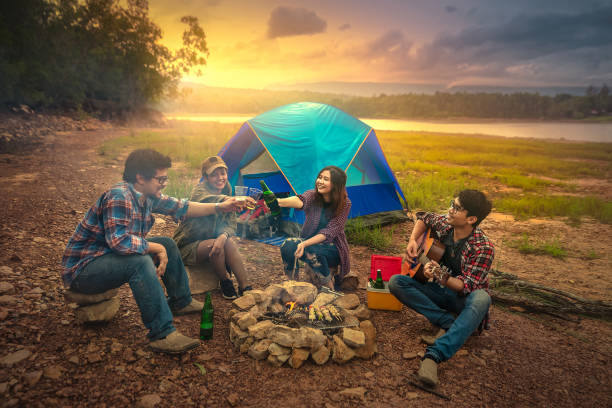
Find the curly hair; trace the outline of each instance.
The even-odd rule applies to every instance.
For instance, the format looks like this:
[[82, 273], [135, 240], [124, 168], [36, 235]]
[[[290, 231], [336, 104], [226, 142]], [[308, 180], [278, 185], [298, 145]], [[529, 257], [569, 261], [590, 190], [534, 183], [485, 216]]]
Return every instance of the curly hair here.
[[164, 155], [153, 149], [137, 149], [130, 153], [126, 160], [123, 175], [123, 180], [130, 183], [136, 183], [136, 175], [139, 174], [147, 180], [149, 180], [156, 175], [157, 170], [163, 169], [167, 169], [171, 167], [171, 160], [169, 156]]

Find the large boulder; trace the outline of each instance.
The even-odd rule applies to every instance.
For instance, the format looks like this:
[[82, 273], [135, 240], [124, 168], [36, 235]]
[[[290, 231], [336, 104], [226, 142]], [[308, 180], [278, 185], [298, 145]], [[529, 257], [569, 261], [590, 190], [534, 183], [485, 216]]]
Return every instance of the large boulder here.
[[112, 297], [114, 298], [97, 303], [78, 307], [75, 311], [75, 315], [78, 320], [83, 323], [97, 323], [108, 322], [115, 316], [119, 309], [119, 297]]
[[114, 288], [99, 294], [84, 294], [68, 290], [65, 291], [64, 294], [65, 299], [70, 303], [76, 303], [82, 306], [90, 305], [102, 302], [113, 298], [117, 296], [118, 292], [118, 288]]

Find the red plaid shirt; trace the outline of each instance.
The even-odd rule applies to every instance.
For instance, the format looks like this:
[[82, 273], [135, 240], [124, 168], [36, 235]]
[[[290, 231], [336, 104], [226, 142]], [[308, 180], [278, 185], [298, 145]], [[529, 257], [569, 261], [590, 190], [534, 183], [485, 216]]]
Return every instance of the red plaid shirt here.
[[[488, 273], [491, 268], [494, 257], [494, 246], [480, 228], [476, 227], [468, 237], [462, 250], [461, 255], [461, 275], [457, 276], [464, 284], [462, 294], [466, 295], [477, 289], [483, 289], [489, 292], [489, 280]], [[416, 214], [418, 219], [422, 220], [426, 225], [436, 232], [442, 240], [453, 231], [453, 227], [448, 223], [446, 215], [441, 215], [430, 213], [420, 212]]]

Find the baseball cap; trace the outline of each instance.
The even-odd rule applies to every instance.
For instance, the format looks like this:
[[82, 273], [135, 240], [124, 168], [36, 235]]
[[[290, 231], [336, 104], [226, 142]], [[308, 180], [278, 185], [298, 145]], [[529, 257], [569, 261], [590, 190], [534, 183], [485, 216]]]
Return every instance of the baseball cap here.
[[202, 164], [202, 175], [209, 175], [216, 169], [222, 167], [227, 170], [228, 168], [222, 158], [218, 156], [211, 156], [204, 160]]

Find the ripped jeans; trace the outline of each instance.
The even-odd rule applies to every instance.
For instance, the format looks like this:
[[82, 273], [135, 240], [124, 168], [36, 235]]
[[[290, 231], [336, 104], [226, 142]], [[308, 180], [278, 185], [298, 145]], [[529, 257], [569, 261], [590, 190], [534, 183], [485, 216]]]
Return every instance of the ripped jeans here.
[[[303, 256], [300, 259], [308, 265], [316, 274], [321, 284], [327, 284], [332, 277], [330, 271], [330, 267], [334, 267], [340, 265], [340, 259], [338, 250], [334, 244], [330, 243], [320, 243], [305, 248]], [[304, 239], [300, 238], [289, 238], [280, 246], [281, 256], [283, 261], [285, 274], [297, 278], [299, 274], [299, 263], [295, 259], [294, 254], [297, 247]]]

